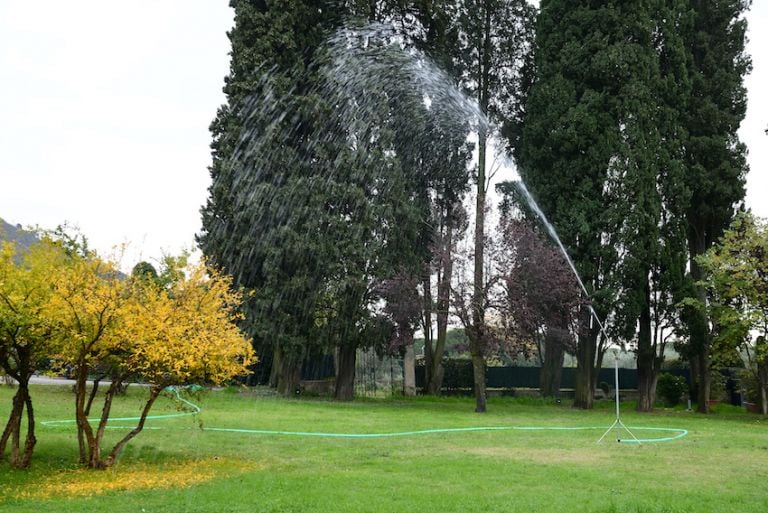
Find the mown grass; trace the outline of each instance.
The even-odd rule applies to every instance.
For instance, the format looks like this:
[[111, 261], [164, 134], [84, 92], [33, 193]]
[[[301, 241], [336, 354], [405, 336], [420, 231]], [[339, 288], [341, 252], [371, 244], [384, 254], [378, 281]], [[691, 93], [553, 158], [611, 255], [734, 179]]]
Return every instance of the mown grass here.
[[[89, 471], [77, 468], [74, 426], [40, 426], [33, 469], [15, 472], [0, 466], [0, 512], [27, 512], [485, 512], [767, 512], [768, 432], [762, 419], [727, 407], [708, 417], [678, 410], [642, 415], [623, 409], [623, 421], [630, 426], [678, 427], [690, 430], [688, 437], [672, 442], [637, 446], [609, 441], [597, 445], [601, 429], [578, 431], [486, 431], [419, 435], [399, 438], [357, 439], [280, 436], [204, 431], [199, 426], [322, 432], [377, 432], [481, 426], [607, 426], [614, 420], [611, 402], [588, 412], [534, 400], [490, 399], [488, 414], [474, 414], [471, 399], [369, 400], [343, 404], [320, 400], [287, 400], [213, 391], [202, 396], [203, 413], [196, 419], [190, 417], [152, 421], [145, 430], [128, 447], [117, 466], [109, 471]], [[39, 420], [68, 418], [72, 411], [72, 393], [67, 387], [34, 387], [33, 394]], [[115, 417], [138, 413], [144, 391], [134, 388], [115, 404]], [[0, 416], [7, 417], [12, 390], [0, 386]], [[171, 399], [160, 399], [153, 414], [170, 413], [177, 408]], [[116, 430], [108, 432], [113, 441], [120, 433]], [[666, 434], [644, 432], [642, 436], [662, 436]]]

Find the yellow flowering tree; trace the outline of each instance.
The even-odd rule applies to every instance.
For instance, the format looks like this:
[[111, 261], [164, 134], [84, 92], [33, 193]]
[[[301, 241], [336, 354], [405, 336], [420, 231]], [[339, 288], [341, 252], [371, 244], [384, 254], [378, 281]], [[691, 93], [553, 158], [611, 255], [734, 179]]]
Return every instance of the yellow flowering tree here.
[[[74, 370], [75, 412], [80, 450], [80, 462], [92, 464], [88, 457], [99, 457], [92, 450], [97, 435], [89, 421], [90, 406], [95, 398], [98, 382], [89, 391], [88, 380], [98, 367], [110, 366], [111, 388], [118, 386], [127, 376], [119, 362], [126, 353], [126, 342], [118, 334], [124, 309], [129, 298], [128, 284], [121, 276], [114, 264], [103, 260], [92, 254], [79, 254], [72, 252], [68, 264], [51, 277], [53, 292], [50, 308], [50, 315], [55, 317], [59, 327], [55, 349], [55, 356], [59, 364]], [[110, 404], [114, 394], [106, 393]]]
[[[64, 251], [49, 239], [45, 238], [23, 253], [18, 252], [14, 244], [6, 241], [0, 248], [0, 368], [18, 382], [18, 389], [13, 399], [11, 413], [0, 439], [0, 460], [4, 460], [6, 449], [10, 441], [9, 464], [15, 468], [25, 468], [29, 466], [36, 441], [34, 411], [29, 390], [29, 382], [39, 360], [49, 354], [52, 336], [56, 329], [55, 321], [48, 315], [52, 292], [49, 278], [61, 268], [65, 260]], [[26, 410], [26, 435], [22, 446], [22, 422]]]
[[[70, 313], [66, 321], [69, 332], [62, 340], [61, 354], [76, 370], [76, 418], [84, 443], [81, 447], [81, 459], [91, 468], [106, 468], [112, 466], [127, 443], [142, 431], [147, 417], [156, 399], [165, 387], [193, 383], [220, 383], [244, 372], [254, 356], [251, 347], [235, 324], [242, 298], [232, 287], [231, 279], [201, 264], [175, 274], [176, 278], [168, 284], [145, 276], [135, 276], [130, 279], [119, 279], [113, 271], [93, 261], [82, 266], [74, 266], [72, 275], [63, 277], [58, 288], [60, 298]], [[108, 451], [102, 447], [113, 399], [126, 379], [132, 375], [149, 384], [149, 393], [137, 424]], [[85, 380], [96, 364], [110, 368], [111, 383], [105, 394], [102, 413], [95, 427], [90, 424], [87, 411], [90, 401]]]

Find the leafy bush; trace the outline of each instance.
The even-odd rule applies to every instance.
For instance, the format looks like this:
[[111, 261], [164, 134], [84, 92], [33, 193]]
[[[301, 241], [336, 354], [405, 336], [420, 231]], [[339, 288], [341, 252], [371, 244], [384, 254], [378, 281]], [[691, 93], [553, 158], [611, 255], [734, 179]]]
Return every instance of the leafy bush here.
[[722, 401], [727, 399], [726, 390], [726, 378], [721, 371], [717, 369], [713, 369], [710, 373], [710, 400]]
[[659, 398], [661, 398], [665, 405], [672, 407], [680, 403], [682, 397], [687, 391], [687, 383], [684, 377], [680, 376], [676, 376], [668, 373], [662, 373], [658, 380], [657, 387], [657, 394]]
[[464, 359], [443, 359], [443, 365], [444, 369], [443, 386], [449, 390], [465, 389], [473, 387], [474, 379], [472, 361]]
[[760, 384], [755, 372], [747, 369], [742, 369], [738, 376], [746, 395], [743, 399], [748, 402], [760, 405], [761, 401]]

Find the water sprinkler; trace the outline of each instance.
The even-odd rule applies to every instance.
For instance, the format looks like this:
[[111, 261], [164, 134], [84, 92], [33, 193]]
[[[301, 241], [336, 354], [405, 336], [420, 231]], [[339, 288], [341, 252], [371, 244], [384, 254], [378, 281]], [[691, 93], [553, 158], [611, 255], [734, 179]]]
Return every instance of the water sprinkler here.
[[621, 434], [622, 429], [628, 433], [632, 438], [634, 443], [642, 443], [629, 429], [621, 420], [620, 415], [619, 380], [618, 364], [619, 362], [619, 353], [617, 349], [613, 349], [612, 352], [614, 356], [615, 366], [615, 397], [616, 417], [614, 421], [603, 434], [600, 438], [597, 443], [601, 443], [604, 438], [613, 430], [615, 429], [616, 435], [616, 440], [618, 443], [622, 443]]

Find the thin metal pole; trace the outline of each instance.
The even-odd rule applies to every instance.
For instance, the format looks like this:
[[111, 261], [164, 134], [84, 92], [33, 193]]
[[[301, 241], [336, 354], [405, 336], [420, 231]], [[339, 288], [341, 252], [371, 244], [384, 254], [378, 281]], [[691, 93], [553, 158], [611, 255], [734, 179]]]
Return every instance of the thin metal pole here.
[[619, 373], [618, 366], [619, 360], [617, 352], [615, 355], [615, 396], [616, 414], [616, 418], [619, 419], [620, 417], [619, 394]]
[[631, 431], [623, 423], [620, 418], [619, 387], [619, 378], [618, 365], [619, 359], [618, 352], [614, 352], [615, 360], [615, 394], [616, 414], [616, 418], [614, 421], [603, 434], [598, 441], [600, 444], [604, 438], [615, 428], [617, 442], [621, 442], [621, 431], [622, 429], [628, 433], [633, 438], [635, 442], [640, 443], [640, 442]]
[[620, 395], [619, 374], [618, 367], [619, 361], [618, 352], [614, 352], [615, 382], [615, 394], [616, 416], [616, 421], [613, 423], [616, 427], [616, 438], [618, 442], [621, 438], [621, 431], [620, 427], [624, 425], [623, 424], [620, 419]]

